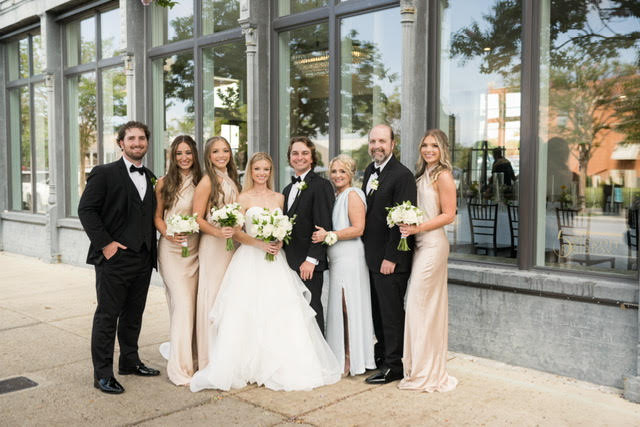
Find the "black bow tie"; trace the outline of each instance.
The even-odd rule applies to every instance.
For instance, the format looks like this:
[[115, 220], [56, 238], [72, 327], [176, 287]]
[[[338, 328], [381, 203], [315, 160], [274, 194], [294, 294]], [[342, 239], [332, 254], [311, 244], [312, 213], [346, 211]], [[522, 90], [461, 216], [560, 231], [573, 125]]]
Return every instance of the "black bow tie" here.
[[381, 171], [380, 167], [374, 167], [372, 173], [377, 173], [375, 174], [380, 175]]
[[142, 175], [144, 175], [144, 167], [137, 167], [132, 164], [131, 164], [129, 169], [131, 173], [135, 172], [139, 172]]
[[302, 180], [300, 176], [292, 176], [291, 179], [291, 181], [293, 184], [301, 182]]

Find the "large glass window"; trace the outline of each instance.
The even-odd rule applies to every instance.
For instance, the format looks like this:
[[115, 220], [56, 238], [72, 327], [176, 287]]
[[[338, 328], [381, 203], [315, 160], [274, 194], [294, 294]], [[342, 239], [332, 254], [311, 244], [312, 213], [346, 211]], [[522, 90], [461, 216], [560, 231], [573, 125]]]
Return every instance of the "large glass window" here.
[[610, 272], [633, 275], [638, 272], [638, 210], [640, 206], [640, 73], [638, 66], [640, 55], [640, 20], [619, 2], [600, 1], [584, 2], [578, 11], [569, 3], [542, 1], [540, 88], [538, 207], [537, 264], [558, 268]]
[[327, 6], [329, 2], [335, 0], [278, 0], [278, 12], [279, 16], [283, 16], [297, 13], [321, 7]]
[[307, 136], [313, 140], [316, 146], [319, 159], [316, 171], [322, 172], [326, 168], [329, 158], [329, 49], [328, 24], [323, 23], [280, 33], [279, 38], [279, 133], [280, 137], [279, 150], [279, 166], [280, 182], [284, 182], [291, 173], [286, 157], [289, 138], [293, 136]]
[[151, 36], [152, 46], [158, 46], [169, 43], [192, 38], [194, 37], [194, 0], [177, 1], [173, 7], [164, 7], [153, 4], [151, 6], [151, 15], [152, 19], [151, 30]]
[[86, 177], [94, 166], [116, 160], [120, 157], [120, 150], [116, 143], [117, 128], [127, 120], [126, 91], [126, 77], [122, 60], [119, 56], [121, 52], [120, 31], [120, 13], [119, 9], [94, 12], [91, 16], [65, 23], [65, 61], [67, 120], [66, 126], [70, 172], [68, 176], [69, 194], [69, 204], [68, 213], [73, 216], [77, 215], [77, 204], [86, 184]]
[[221, 135], [228, 140], [234, 153], [237, 167], [242, 170], [246, 164], [247, 142], [246, 68], [246, 56], [244, 52], [244, 43], [239, 41], [209, 48], [203, 50], [203, 134], [205, 140], [214, 135]]
[[239, 11], [239, 0], [202, 0], [202, 33], [205, 35], [230, 29], [238, 27]]
[[44, 55], [42, 51], [42, 38], [38, 33], [31, 33], [9, 42], [7, 46], [9, 146], [10, 152], [10, 209], [40, 213], [45, 213], [48, 201], [49, 187], [47, 96], [44, 81]]
[[[341, 152], [351, 155], [357, 161], [357, 169], [360, 175], [371, 161], [368, 151], [368, 132], [374, 124], [387, 123], [398, 130], [400, 126], [401, 57], [402, 35], [398, 7], [371, 13], [342, 19], [340, 28], [341, 40], [341, 74], [340, 78], [341, 90], [341, 122], [340, 145]], [[399, 131], [396, 140], [399, 142]]]
[[448, 134], [457, 191], [457, 218], [447, 229], [453, 256], [462, 258], [497, 257], [503, 261], [514, 262], [518, 251], [518, 215], [520, 155], [520, 81], [521, 3], [492, 0], [441, 0], [440, 5], [441, 20], [438, 127]]
[[192, 52], [187, 52], [154, 59], [152, 63], [153, 113], [153, 132], [154, 170], [161, 175], [166, 168], [169, 154], [168, 149], [173, 138], [182, 134], [195, 135], [194, 82], [194, 61]]

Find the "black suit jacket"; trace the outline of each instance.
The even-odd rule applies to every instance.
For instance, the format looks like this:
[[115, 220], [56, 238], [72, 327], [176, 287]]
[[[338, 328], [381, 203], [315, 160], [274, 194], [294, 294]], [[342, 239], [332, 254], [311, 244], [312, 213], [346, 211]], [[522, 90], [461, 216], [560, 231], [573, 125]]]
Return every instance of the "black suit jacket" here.
[[328, 231], [332, 229], [332, 212], [335, 199], [333, 188], [329, 181], [317, 175], [311, 170], [307, 174], [304, 180], [307, 184], [307, 188], [299, 192], [290, 209], [288, 209], [288, 197], [292, 187], [291, 183], [286, 186], [283, 191], [284, 199], [284, 213], [290, 217], [297, 214], [289, 244], [285, 245], [286, 256], [290, 268], [297, 272], [301, 264], [305, 261], [306, 257], [316, 258], [319, 262], [315, 269], [317, 271], [327, 270], [326, 246], [321, 243], [313, 244], [311, 238], [317, 224]]
[[144, 244], [148, 245], [152, 257], [153, 267], [156, 268], [156, 237], [153, 219], [156, 207], [156, 201], [151, 178], [155, 178], [152, 172], [145, 167], [144, 171], [147, 182], [147, 188], [144, 200], [141, 201], [138, 191], [130, 177], [123, 159], [111, 163], [94, 167], [87, 179], [87, 183], [78, 205], [78, 215], [84, 229], [90, 240], [90, 245], [87, 257], [87, 263], [97, 265], [105, 260], [101, 249], [113, 241], [117, 241], [134, 251], [139, 251]]
[[[413, 251], [407, 252], [398, 251], [397, 247], [400, 239], [400, 232], [397, 226], [390, 229], [386, 224], [387, 207], [392, 207], [407, 200], [416, 205], [417, 193], [415, 180], [409, 169], [392, 156], [378, 178], [378, 189], [367, 194], [367, 210], [365, 230], [362, 238], [365, 248], [365, 255], [368, 267], [371, 271], [379, 272], [383, 259], [396, 263], [395, 272], [410, 272]], [[362, 190], [366, 193], [366, 186], [375, 164], [371, 163], [365, 170]], [[409, 237], [409, 246], [413, 249], [413, 238]]]

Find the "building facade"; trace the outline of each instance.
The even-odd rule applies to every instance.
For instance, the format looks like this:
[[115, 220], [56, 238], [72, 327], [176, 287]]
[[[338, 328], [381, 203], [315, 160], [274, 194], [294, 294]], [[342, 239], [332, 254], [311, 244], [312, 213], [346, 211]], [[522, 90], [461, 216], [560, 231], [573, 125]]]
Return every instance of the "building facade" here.
[[367, 132], [374, 123], [390, 123], [398, 133], [398, 157], [413, 169], [424, 130], [436, 127], [448, 133], [458, 196], [457, 220], [446, 228], [450, 241], [450, 349], [625, 389], [625, 397], [640, 401], [638, 289], [638, 211], [640, 203], [640, 6], [631, 1], [471, 0], [180, 0], [165, 8], [152, 1], [0, 0], [0, 248], [50, 261], [83, 265], [88, 241], [77, 218], [77, 204], [91, 167], [119, 158], [115, 137], [117, 127], [131, 118], [148, 123], [153, 134], [146, 163], [158, 176], [164, 173], [169, 142], [181, 133], [194, 136], [200, 147], [214, 134], [228, 138], [240, 169], [253, 151], [268, 151], [274, 159], [280, 189], [287, 180], [286, 147], [291, 135], [307, 135], [316, 142], [322, 159], [317, 170], [323, 173], [330, 158], [343, 152], [355, 157], [361, 175], [368, 161]]

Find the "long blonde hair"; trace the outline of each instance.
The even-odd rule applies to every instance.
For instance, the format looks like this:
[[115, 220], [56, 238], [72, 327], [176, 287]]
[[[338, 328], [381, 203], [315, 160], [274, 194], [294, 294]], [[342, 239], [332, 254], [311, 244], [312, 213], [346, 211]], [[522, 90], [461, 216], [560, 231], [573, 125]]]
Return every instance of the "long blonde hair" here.
[[216, 141], [223, 141], [227, 146], [230, 153], [230, 159], [226, 166], [228, 175], [236, 185], [238, 193], [241, 186], [239, 182], [237, 169], [233, 157], [233, 153], [230, 144], [224, 137], [218, 136], [214, 136], [207, 141], [205, 145], [204, 159], [205, 171], [211, 182], [211, 190], [209, 200], [210, 206], [220, 207], [219, 204], [220, 200], [224, 200], [224, 192], [215, 172], [215, 167], [211, 160], [211, 152]]
[[426, 138], [431, 137], [436, 141], [440, 152], [440, 156], [438, 164], [433, 169], [429, 171], [429, 177], [431, 182], [435, 182], [443, 171], [452, 171], [451, 158], [448, 139], [445, 133], [438, 129], [430, 129], [425, 134], [421, 140], [418, 149], [419, 150], [415, 176], [417, 180], [422, 177], [427, 169], [427, 165], [420, 152], [423, 144]]
[[269, 162], [271, 169], [269, 177], [267, 181], [267, 189], [273, 190], [274, 186], [273, 167], [273, 162], [271, 157], [268, 153], [262, 152], [255, 152], [251, 157], [247, 164], [245, 171], [243, 191], [247, 191], [254, 187], [254, 183], [251, 172], [254, 164], [259, 161], [264, 160]]

